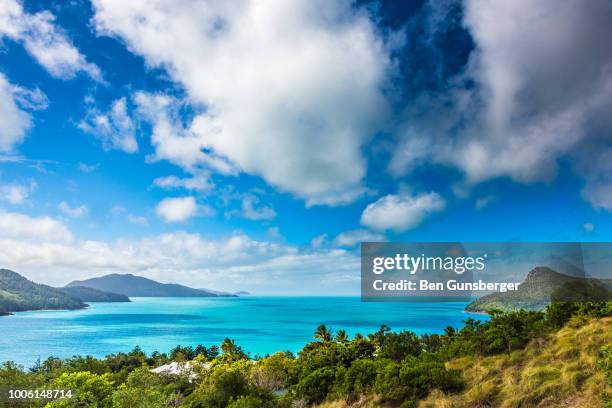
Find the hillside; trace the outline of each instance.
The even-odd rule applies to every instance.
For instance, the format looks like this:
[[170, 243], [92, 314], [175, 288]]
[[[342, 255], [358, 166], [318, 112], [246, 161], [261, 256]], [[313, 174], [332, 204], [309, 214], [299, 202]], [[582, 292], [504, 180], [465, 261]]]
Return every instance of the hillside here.
[[524, 349], [513, 352], [510, 356], [505, 355], [486, 357], [470, 357], [453, 360], [447, 363], [447, 368], [460, 370], [467, 383], [465, 390], [457, 395], [446, 395], [438, 391], [431, 393], [429, 397], [418, 405], [421, 408], [433, 408], [454, 407], [458, 408], [479, 407], [562, 407], [589, 408], [604, 407], [600, 397], [606, 382], [604, 373], [596, 367], [602, 347], [612, 343], [612, 317], [592, 321], [581, 327], [569, 325], [546, 339], [536, 339]]
[[229, 294], [225, 295], [221, 295], [214, 293], [177, 284], [168, 284], [162, 283], [146, 278], [129, 274], [110, 274], [105, 276], [79, 281], [74, 281], [65, 286], [68, 287], [80, 286], [95, 289], [101, 291], [114, 293], [124, 295], [130, 297], [205, 297], [234, 296]]
[[[512, 408], [516, 407], [535, 408], [571, 407], [576, 408], [605, 408], [600, 396], [606, 385], [605, 373], [597, 367], [601, 348], [612, 343], [612, 318], [594, 319], [580, 328], [570, 325], [546, 338], [535, 339], [526, 348], [507, 354], [485, 357], [464, 357], [446, 362], [447, 369], [459, 371], [465, 382], [465, 388], [460, 393], [446, 393], [435, 390], [417, 404], [417, 408]], [[320, 404], [316, 408], [353, 408], [398, 407], [402, 404], [381, 404], [375, 395], [364, 395], [351, 404], [342, 400]]]
[[84, 308], [87, 306], [84, 302], [50, 286], [39, 284], [32, 282], [15, 272], [5, 269], [0, 269], [0, 314], [6, 314], [19, 311], [53, 309], [53, 310], [66, 309], [71, 310]]
[[80, 300], [84, 302], [130, 302], [129, 297], [124, 295], [115, 293], [102, 291], [84, 286], [69, 286], [71, 287], [56, 288], [61, 291], [72, 297]]
[[486, 295], [469, 304], [465, 310], [469, 312], [485, 312], [492, 309], [507, 310], [525, 309], [530, 310], [543, 310], [553, 300], [569, 300], [573, 301], [586, 299], [593, 300], [610, 300], [609, 280], [585, 279], [562, 274], [546, 267], [538, 267], [530, 271], [523, 283], [519, 286], [519, 290], [500, 293], [495, 293]]

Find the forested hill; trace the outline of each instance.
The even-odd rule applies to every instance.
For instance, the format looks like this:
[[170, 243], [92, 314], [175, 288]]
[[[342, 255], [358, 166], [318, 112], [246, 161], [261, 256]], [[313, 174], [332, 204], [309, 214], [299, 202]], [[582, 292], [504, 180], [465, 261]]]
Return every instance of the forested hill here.
[[590, 300], [607, 301], [611, 300], [610, 293], [610, 279], [597, 279], [577, 277], [562, 274], [547, 267], [537, 267], [529, 272], [523, 283], [520, 284], [518, 290], [501, 293], [494, 293], [481, 297], [467, 306], [465, 311], [472, 312], [486, 312], [493, 309], [502, 310], [516, 310], [520, 309], [531, 310], [544, 310], [551, 301], [579, 301]]
[[0, 269], [0, 315], [5, 315], [11, 312], [24, 311], [28, 310], [59, 309], [69, 309], [67, 310], [81, 309], [87, 306], [84, 302], [50, 286], [39, 284], [32, 282], [15, 272], [5, 269]]
[[85, 302], [130, 302], [129, 297], [121, 294], [113, 293], [82, 286], [69, 286], [71, 287], [56, 288], [70, 296]]

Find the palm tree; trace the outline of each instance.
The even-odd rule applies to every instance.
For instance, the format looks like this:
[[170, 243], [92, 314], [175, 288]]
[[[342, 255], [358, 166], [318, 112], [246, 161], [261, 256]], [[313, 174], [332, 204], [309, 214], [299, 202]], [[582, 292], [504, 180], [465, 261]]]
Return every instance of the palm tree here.
[[324, 342], [328, 342], [331, 341], [332, 335], [330, 331], [328, 331], [328, 330], [324, 324], [320, 324], [317, 328], [314, 335], [315, 338], [320, 340]]
[[335, 338], [336, 341], [340, 343], [347, 343], [349, 340], [348, 336], [345, 330], [339, 330], [336, 335]]
[[446, 337], [449, 337], [447, 338], [451, 339], [455, 336], [456, 332], [455, 328], [451, 326], [447, 326], [444, 330]]

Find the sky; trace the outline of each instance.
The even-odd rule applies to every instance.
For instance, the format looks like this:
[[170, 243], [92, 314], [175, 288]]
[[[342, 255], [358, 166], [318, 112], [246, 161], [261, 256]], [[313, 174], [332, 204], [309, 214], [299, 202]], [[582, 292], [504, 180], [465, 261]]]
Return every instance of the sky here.
[[110, 273], [127, 273], [204, 288], [278, 295], [358, 295], [360, 241], [449, 242], [612, 241], [612, 24], [612, 4], [608, 0], [528, 1], [475, 0], [409, 1], [372, 0], [218, 1], [73, 0], [65, 2], [0, 0], [0, 265], [52, 286]]

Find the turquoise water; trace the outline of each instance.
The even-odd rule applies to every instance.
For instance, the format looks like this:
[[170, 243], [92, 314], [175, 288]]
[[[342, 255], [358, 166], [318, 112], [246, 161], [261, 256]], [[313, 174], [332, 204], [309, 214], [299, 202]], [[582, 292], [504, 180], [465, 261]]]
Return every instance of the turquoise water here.
[[158, 351], [167, 352], [177, 345], [218, 344], [226, 337], [232, 338], [253, 356], [287, 350], [295, 352], [310, 341], [317, 325], [323, 323], [332, 329], [345, 329], [351, 336], [358, 332], [365, 334], [376, 331], [381, 324], [386, 324], [395, 330], [408, 329], [420, 333], [440, 332], [448, 325], [459, 327], [468, 316], [483, 320], [486, 316], [463, 313], [466, 302], [371, 303], [361, 302], [359, 298], [305, 297], [242, 297], [238, 298], [133, 298], [131, 303], [92, 303], [90, 309], [75, 311], [50, 311], [24, 312], [0, 318], [0, 361], [11, 360], [29, 367], [39, 358], [43, 360], [49, 356], [68, 357], [76, 354], [100, 357], [113, 353], [131, 350], [137, 345], [147, 352]]

